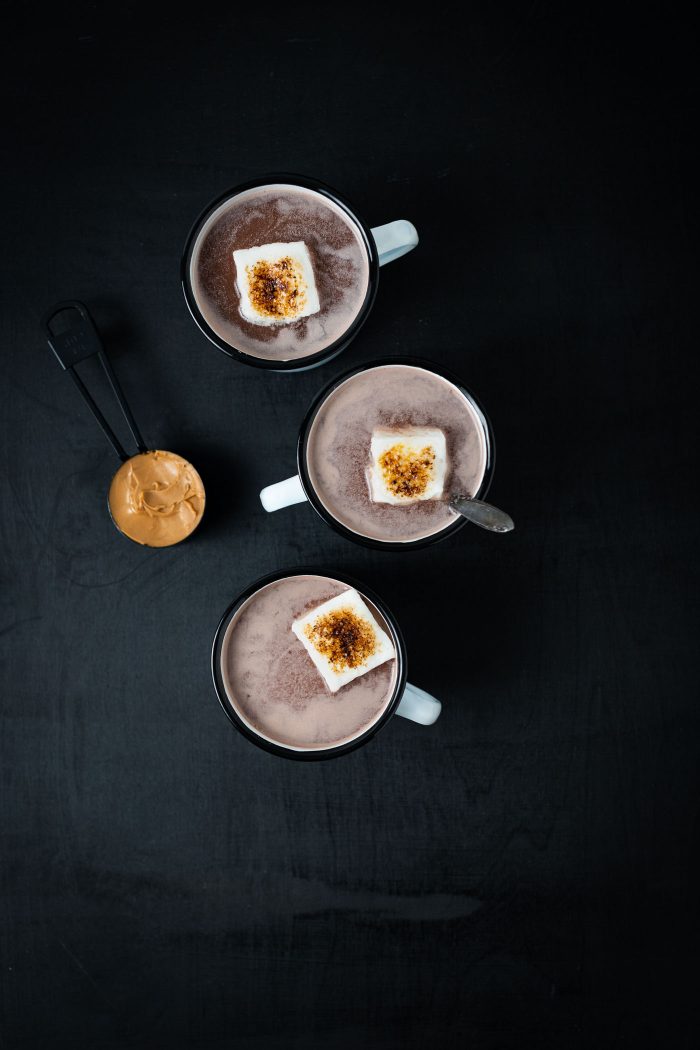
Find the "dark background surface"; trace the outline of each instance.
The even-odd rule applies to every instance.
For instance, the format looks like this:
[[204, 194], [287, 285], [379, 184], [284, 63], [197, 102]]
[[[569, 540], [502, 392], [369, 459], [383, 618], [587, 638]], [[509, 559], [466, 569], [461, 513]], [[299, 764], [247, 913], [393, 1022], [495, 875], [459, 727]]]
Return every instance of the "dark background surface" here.
[[[699, 570], [691, 506], [698, 476], [689, 452], [697, 402], [689, 382], [696, 294], [684, 151], [690, 125], [692, 41], [682, 20], [640, 23], [639, 9], [623, 5], [619, 24], [547, 5], [472, 8], [461, 26], [430, 16], [333, 18], [328, 10], [165, 12], [147, 22], [137, 4], [89, 5], [6, 29], [2, 353], [2, 921], [0, 1047], [4, 1048], [334, 1048], [690, 1046], [698, 867], [691, 864], [697, 813], [695, 646]], [[518, 531], [505, 539], [471, 528], [433, 549], [394, 555], [347, 544], [303, 505], [270, 517], [258, 505], [259, 487], [293, 473], [296, 428], [312, 395], [339, 371], [380, 355], [427, 355], [459, 374], [490, 411], [499, 451], [492, 498], [514, 514]], [[179, 286], [179, 256], [190, 223], [209, 199], [239, 181], [279, 168], [318, 176], [348, 196], [371, 225], [406, 216], [420, 229], [419, 249], [383, 271], [374, 314], [344, 357], [307, 375], [271, 375], [235, 364], [209, 345], [189, 319]], [[396, 718], [369, 746], [332, 763], [296, 764], [260, 752], [231, 729], [213, 694], [208, 667], [210, 640], [225, 605], [256, 576], [302, 562], [347, 572], [372, 585], [398, 615], [410, 648], [410, 678], [444, 700], [442, 719], [429, 730]], [[44, 343], [36, 321], [45, 308], [62, 297], [82, 297], [93, 310], [148, 443], [191, 456], [206, 481], [210, 510], [199, 535], [180, 549], [149, 552], [121, 540], [106, 516], [106, 491], [116, 460]]]

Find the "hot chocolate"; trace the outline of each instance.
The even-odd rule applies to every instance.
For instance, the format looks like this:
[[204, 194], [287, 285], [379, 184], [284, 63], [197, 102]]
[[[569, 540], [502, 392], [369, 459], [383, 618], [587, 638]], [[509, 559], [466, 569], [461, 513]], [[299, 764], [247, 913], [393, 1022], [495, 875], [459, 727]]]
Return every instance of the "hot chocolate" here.
[[196, 239], [190, 262], [190, 279], [195, 300], [204, 319], [217, 336], [236, 349], [257, 358], [282, 361], [301, 359], [321, 352], [342, 337], [363, 308], [369, 293], [369, 256], [359, 228], [347, 212], [325, 195], [293, 184], [273, 184], [242, 191], [220, 205], [205, 222]]
[[[392, 700], [397, 685], [397, 662], [388, 623], [371, 601], [339, 581], [322, 575], [288, 576], [261, 587], [237, 609], [226, 629], [221, 650], [221, 674], [229, 703], [241, 719], [257, 733], [275, 743], [298, 750], [334, 748], [361, 735], [379, 719]], [[364, 661], [367, 670], [357, 666]], [[346, 603], [339, 596], [347, 594]]]
[[429, 537], [448, 527], [459, 517], [448, 507], [451, 494], [458, 492], [475, 497], [483, 482], [487, 464], [487, 437], [484, 424], [473, 403], [456, 385], [429, 369], [407, 364], [383, 364], [356, 373], [337, 385], [320, 405], [307, 433], [305, 457], [309, 480], [321, 504], [334, 519], [358, 535], [378, 541], [409, 542]]

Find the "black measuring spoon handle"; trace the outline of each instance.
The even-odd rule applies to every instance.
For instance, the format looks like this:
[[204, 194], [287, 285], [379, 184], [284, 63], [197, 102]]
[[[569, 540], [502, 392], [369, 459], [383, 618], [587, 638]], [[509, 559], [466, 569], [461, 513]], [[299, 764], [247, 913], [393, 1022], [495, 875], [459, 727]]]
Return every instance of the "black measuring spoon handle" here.
[[[147, 448], [105, 350], [96, 326], [85, 304], [77, 300], [67, 300], [56, 304], [43, 315], [42, 324], [48, 339], [48, 343], [62, 368], [71, 376], [91, 412], [119, 458], [124, 461], [130, 458], [94, 400], [76, 369], [80, 362], [94, 355], [98, 357], [139, 451], [146, 452]], [[59, 315], [63, 315], [61, 330], [57, 330], [54, 323]], [[65, 323], [69, 318], [70, 322], [66, 328]]]

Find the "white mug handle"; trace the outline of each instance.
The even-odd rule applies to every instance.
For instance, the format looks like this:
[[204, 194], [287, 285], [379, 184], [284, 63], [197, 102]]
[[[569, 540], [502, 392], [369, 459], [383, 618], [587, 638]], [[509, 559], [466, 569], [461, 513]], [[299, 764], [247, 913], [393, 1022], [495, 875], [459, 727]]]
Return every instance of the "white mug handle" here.
[[416, 228], [410, 221], [401, 219], [371, 229], [379, 255], [379, 267], [406, 254], [418, 244], [419, 238]]
[[425, 691], [406, 682], [404, 693], [395, 713], [401, 716], [423, 725], [432, 725], [437, 719], [441, 712], [441, 702]]
[[262, 489], [260, 493], [260, 499], [264, 509], [269, 512], [274, 511], [306, 501], [307, 498], [298, 475], [294, 476], [278, 483], [273, 484]]

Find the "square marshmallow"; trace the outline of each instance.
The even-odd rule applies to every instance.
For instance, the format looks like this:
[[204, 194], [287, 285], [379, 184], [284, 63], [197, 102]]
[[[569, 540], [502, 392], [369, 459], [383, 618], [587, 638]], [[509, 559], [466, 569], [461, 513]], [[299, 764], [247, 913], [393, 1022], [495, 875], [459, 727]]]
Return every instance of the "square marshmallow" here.
[[[304, 646], [329, 689], [335, 693], [343, 686], [372, 669], [395, 657], [395, 649], [390, 638], [377, 622], [367, 605], [356, 590], [349, 589], [312, 610], [292, 623], [292, 631]], [[344, 622], [351, 631], [351, 646], [353, 633], [357, 639], [349, 660], [345, 658], [333, 631], [337, 634], [342, 630]]]
[[[373, 502], [399, 505], [417, 501], [437, 499], [442, 496], [447, 462], [445, 435], [439, 428], [415, 427], [402, 429], [377, 429], [373, 431], [370, 448], [371, 463], [367, 473]], [[421, 462], [421, 454], [425, 448], [431, 449], [434, 458], [431, 466], [427, 467]], [[388, 452], [392, 453], [393, 464], [384, 467], [379, 461]], [[395, 491], [403, 484], [408, 491]]]
[[[289, 324], [301, 318], [319, 312], [320, 304], [311, 259], [304, 241], [283, 243], [277, 242], [234, 251], [233, 256], [236, 269], [236, 283], [240, 298], [240, 312], [246, 320], [259, 325]], [[278, 294], [278, 303], [282, 312], [275, 313], [265, 309], [265, 304], [256, 293], [262, 287], [257, 277], [266, 275], [282, 277], [281, 290]], [[292, 307], [285, 294], [292, 289], [297, 291], [297, 308]], [[281, 272], [278, 265], [285, 259], [291, 260], [292, 268]]]

